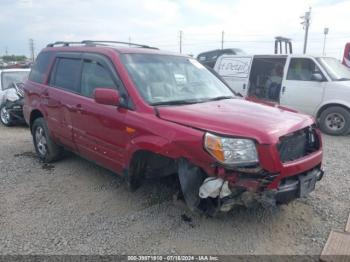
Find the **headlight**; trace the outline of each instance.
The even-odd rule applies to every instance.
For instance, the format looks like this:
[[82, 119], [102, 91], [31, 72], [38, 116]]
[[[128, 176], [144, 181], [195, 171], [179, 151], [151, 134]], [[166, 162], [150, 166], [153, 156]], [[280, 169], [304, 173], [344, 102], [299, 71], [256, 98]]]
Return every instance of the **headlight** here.
[[258, 163], [258, 157], [256, 148], [255, 144], [253, 140], [247, 139], [234, 138], [220, 137], [206, 132], [204, 142], [206, 150], [218, 161], [223, 164], [236, 165], [252, 165]]
[[17, 94], [13, 93], [10, 93], [6, 95], [6, 99], [10, 101], [11, 102], [13, 102], [19, 99], [19, 96]]

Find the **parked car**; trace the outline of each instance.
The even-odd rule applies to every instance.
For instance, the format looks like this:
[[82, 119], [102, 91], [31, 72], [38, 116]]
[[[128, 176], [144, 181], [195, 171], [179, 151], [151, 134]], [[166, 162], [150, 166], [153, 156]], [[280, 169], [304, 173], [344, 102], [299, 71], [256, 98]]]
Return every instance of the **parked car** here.
[[20, 123], [24, 122], [22, 110], [23, 102], [23, 82], [25, 82], [28, 77], [30, 69], [5, 69], [0, 71], [0, 120], [2, 124], [6, 126], [10, 126], [16, 123]]
[[0, 69], [6, 68], [8, 65], [6, 62], [0, 61]]
[[191, 210], [197, 210], [211, 214], [217, 211], [227, 211], [236, 205], [252, 206], [255, 202], [271, 206], [305, 196], [314, 190], [316, 182], [322, 178], [322, 142], [320, 133], [311, 117], [277, 107], [267, 106], [236, 98], [231, 90], [213, 74], [196, 60], [186, 56], [165, 52], [142, 45], [134, 47], [107, 46], [102, 42], [85, 41], [74, 46], [67, 43], [51, 44], [39, 54], [24, 88], [25, 92], [24, 115], [32, 133], [34, 145], [39, 158], [46, 163], [59, 159], [64, 149], [72, 151], [103, 166], [124, 177], [132, 190], [138, 188], [146, 178], [177, 174], [185, 201]]
[[348, 67], [349, 69], [350, 67], [350, 43], [346, 43], [344, 50], [343, 61], [342, 61], [344, 65]]
[[20, 124], [26, 123], [25, 122], [23, 115], [23, 97], [24, 93], [23, 89], [24, 83], [19, 83], [13, 82], [10, 87], [11, 88], [7, 89], [4, 95], [4, 101], [0, 107], [0, 120], [3, 125], [7, 126], [11, 126], [17, 123]]
[[350, 70], [334, 58], [303, 55], [255, 55], [245, 56], [223, 55], [218, 60], [214, 68], [218, 73], [229, 85], [233, 90], [250, 100], [259, 102], [263, 101], [271, 102], [314, 116], [322, 131], [328, 134], [335, 135], [344, 135], [350, 132]]
[[214, 68], [214, 66], [219, 56], [223, 55], [224, 54], [241, 55], [245, 55], [244, 51], [240, 50], [242, 49], [234, 48], [229, 48], [225, 49], [220, 49], [208, 51], [201, 53], [197, 56], [197, 60], [204, 65], [210, 67], [210, 68]]

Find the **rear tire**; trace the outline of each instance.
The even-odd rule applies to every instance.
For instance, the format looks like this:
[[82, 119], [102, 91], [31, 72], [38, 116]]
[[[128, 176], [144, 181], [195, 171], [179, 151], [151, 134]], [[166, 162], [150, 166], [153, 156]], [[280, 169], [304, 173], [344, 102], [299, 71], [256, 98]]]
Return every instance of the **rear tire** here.
[[339, 106], [333, 106], [326, 109], [321, 113], [319, 123], [321, 130], [325, 133], [331, 135], [346, 135], [350, 130], [350, 114], [349, 110]]
[[57, 160], [62, 157], [63, 152], [63, 148], [55, 143], [54, 143], [49, 134], [49, 133], [45, 120], [42, 118], [37, 118], [34, 122], [32, 126], [32, 133], [34, 146], [37, 154], [40, 159], [45, 163], [46, 163], [52, 162]]
[[0, 111], [0, 118], [1, 122], [3, 125], [8, 127], [13, 125], [13, 120], [10, 113], [9, 112], [7, 108], [6, 103], [5, 103], [1, 106]]

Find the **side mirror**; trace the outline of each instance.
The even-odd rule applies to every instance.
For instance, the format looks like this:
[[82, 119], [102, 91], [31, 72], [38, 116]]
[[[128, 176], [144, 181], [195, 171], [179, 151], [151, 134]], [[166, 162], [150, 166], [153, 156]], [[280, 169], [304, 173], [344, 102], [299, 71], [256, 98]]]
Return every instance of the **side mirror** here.
[[96, 88], [94, 91], [94, 99], [96, 103], [107, 105], [119, 106], [120, 104], [120, 97], [118, 91], [114, 89], [104, 88]]
[[312, 82], [313, 81], [322, 82], [324, 79], [321, 73], [313, 73], [311, 77]]

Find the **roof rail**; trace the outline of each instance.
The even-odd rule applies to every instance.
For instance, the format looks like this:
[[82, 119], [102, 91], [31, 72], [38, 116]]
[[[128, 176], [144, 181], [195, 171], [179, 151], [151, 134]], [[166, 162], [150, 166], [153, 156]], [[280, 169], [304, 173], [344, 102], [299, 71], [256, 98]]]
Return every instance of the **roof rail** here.
[[134, 43], [128, 42], [117, 41], [103, 40], [84, 40], [81, 42], [87, 45], [101, 44], [105, 43], [110, 44], [120, 44], [132, 46], [143, 48], [146, 48], [157, 49], [159, 48], [149, 46], [147, 45]]
[[56, 42], [48, 44], [47, 47], [53, 47], [57, 45], [68, 46], [72, 44], [84, 44], [81, 42], [76, 42], [60, 41], [56, 41]]
[[77, 42], [59, 41], [52, 43], [48, 44], [47, 47], [53, 47], [57, 45], [68, 46], [72, 45], [73, 44], [90, 45], [88, 46], [97, 45], [104, 45], [104, 43], [107, 44], [106, 47], [109, 44], [120, 44], [137, 47], [144, 48], [154, 49], [158, 49], [159, 48], [149, 46], [147, 45], [133, 43], [127, 42], [117, 41], [113, 41], [105, 40], [107, 41], [97, 40], [84, 40], [80, 42]]

